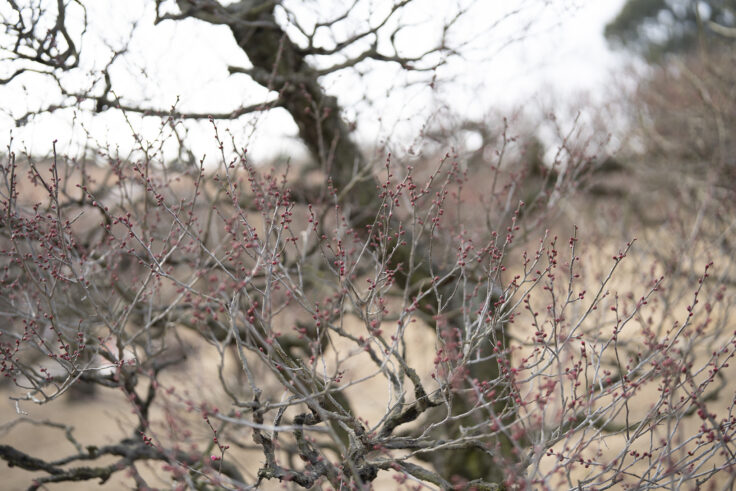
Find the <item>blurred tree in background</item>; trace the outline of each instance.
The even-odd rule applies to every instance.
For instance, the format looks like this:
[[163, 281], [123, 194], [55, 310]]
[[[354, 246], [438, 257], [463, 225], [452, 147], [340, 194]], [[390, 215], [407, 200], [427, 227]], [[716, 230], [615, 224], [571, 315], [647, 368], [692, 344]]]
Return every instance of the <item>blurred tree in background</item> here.
[[679, 0], [627, 0], [619, 14], [605, 27], [605, 36], [612, 44], [624, 47], [642, 55], [651, 60], [655, 60], [668, 53], [682, 53], [693, 49], [701, 42], [714, 42], [736, 36], [736, 0], [715, 0], [701, 1]]
[[[709, 250], [732, 258], [736, 252], [732, 234], [736, 227], [736, 48], [736, 3], [730, 0], [693, 2], [654, 0], [628, 0], [618, 15], [605, 29], [606, 36], [613, 45], [622, 45], [634, 53], [643, 54], [649, 64], [635, 75], [636, 86], [625, 98], [624, 107], [628, 130], [621, 133], [623, 144], [619, 156], [631, 173], [633, 186], [627, 189], [631, 210], [641, 223], [660, 226], [666, 223], [675, 240], [654, 244], [650, 251], [661, 258], [667, 257], [668, 272], [693, 278], [693, 265], [690, 261], [672, 259], [691, 257], [694, 249]], [[729, 284], [736, 284], [736, 271], [732, 263], [726, 263], [721, 278]]]

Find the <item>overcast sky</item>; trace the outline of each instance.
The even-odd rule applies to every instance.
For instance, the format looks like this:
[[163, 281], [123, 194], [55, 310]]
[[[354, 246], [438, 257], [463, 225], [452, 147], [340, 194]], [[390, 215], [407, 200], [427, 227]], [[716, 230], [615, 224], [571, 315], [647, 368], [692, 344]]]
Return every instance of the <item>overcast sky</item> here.
[[[324, 79], [328, 92], [337, 96], [349, 110], [346, 116], [357, 119], [361, 141], [377, 145], [389, 138], [394, 142], [410, 141], [430, 117], [436, 103], [450, 106], [453, 113], [475, 118], [542, 99], [568, 100], [581, 91], [602, 95], [608, 89], [610, 71], [621, 62], [621, 55], [609, 52], [602, 35], [603, 27], [619, 10], [624, 0], [555, 1], [519, 0], [512, 2], [479, 1], [464, 22], [456, 38], [468, 42], [465, 60], [455, 60], [440, 75], [454, 81], [432, 92], [426, 84], [399, 90], [405, 79], [394, 70], [378, 71], [360, 79], [349, 73]], [[83, 65], [89, 69], [104, 62], [107, 46], [121, 45], [128, 37], [132, 23], [138, 23], [126, 63], [114, 71], [116, 90], [153, 107], [168, 108], [179, 98], [181, 110], [226, 111], [242, 103], [259, 102], [269, 97], [265, 90], [254, 84], [247, 84], [244, 77], [228, 77], [226, 66], [248, 64], [226, 27], [213, 27], [197, 21], [168, 22], [153, 26], [151, 3], [144, 0], [98, 0], [89, 3], [90, 26]], [[54, 86], [27, 77], [0, 88], [0, 134], [6, 142], [12, 131], [15, 151], [27, 148], [38, 155], [48, 153], [53, 139], [58, 139], [60, 148], [72, 151], [91, 139], [93, 145], [109, 144], [125, 150], [131, 147], [133, 131], [154, 140], [159, 132], [157, 120], [131, 117], [129, 121], [114, 111], [94, 116], [65, 111], [34, 119], [24, 127], [14, 128], [14, 118], [31, 108], [54, 102]], [[222, 130], [229, 128], [240, 146], [247, 146], [250, 154], [262, 159], [277, 154], [297, 153], [296, 129], [287, 114], [276, 112], [221, 125]], [[187, 139], [196, 156], [214, 153], [213, 129], [205, 123], [191, 125]], [[441, 21], [446, 11], [427, 9], [428, 0], [415, 15], [419, 25], [412, 35], [418, 40], [430, 38], [434, 20]], [[449, 10], [451, 3], [443, 0], [435, 4]], [[360, 102], [365, 95], [373, 103], [370, 107]], [[509, 10], [519, 9], [519, 13], [504, 19]], [[341, 5], [329, 0], [321, 0], [326, 5]], [[90, 80], [79, 74], [81, 83]]]

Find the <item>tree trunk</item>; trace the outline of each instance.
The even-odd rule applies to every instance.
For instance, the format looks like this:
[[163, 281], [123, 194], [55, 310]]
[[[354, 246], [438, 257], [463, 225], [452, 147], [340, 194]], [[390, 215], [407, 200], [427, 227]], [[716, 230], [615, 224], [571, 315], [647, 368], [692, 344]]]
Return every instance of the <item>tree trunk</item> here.
[[[238, 44], [248, 57], [253, 66], [252, 70], [233, 70], [246, 73], [258, 83], [279, 93], [280, 105], [288, 111], [298, 126], [300, 138], [331, 179], [338, 192], [350, 188], [343, 202], [357, 230], [365, 230], [365, 225], [372, 222], [379, 211], [380, 202], [376, 197], [377, 182], [371, 172], [364, 173], [367, 163], [357, 144], [351, 138], [351, 130], [342, 118], [342, 110], [336, 98], [325, 93], [319, 82], [317, 72], [308, 64], [304, 51], [294, 44], [275, 20], [274, 11], [275, 3], [269, 0], [246, 0], [227, 9], [231, 12], [238, 12], [238, 17], [213, 16], [196, 7], [192, 8], [188, 0], [178, 0], [183, 12], [190, 8], [190, 15], [210, 23], [227, 24]], [[431, 452], [422, 458], [432, 462], [436, 469], [447, 477], [458, 476], [468, 479], [485, 479], [495, 483], [503, 479], [503, 470], [497, 465], [489, 454], [478, 448], [468, 448], [439, 452]], [[500, 375], [498, 362], [490, 361], [473, 366], [473, 376], [481, 380], [497, 380]], [[425, 283], [431, 278], [430, 270], [426, 265], [413, 272], [410, 279], [405, 275], [396, 275], [398, 287], [406, 287], [409, 280], [413, 285]], [[392, 269], [407, 260], [410, 254], [409, 245], [392, 255]], [[448, 432], [459, 431], [458, 425], [478, 424], [479, 414], [460, 419]], [[455, 398], [454, 409], [460, 414], [472, 409], [467, 402]], [[511, 447], [501, 436], [503, 453], [507, 454]], [[451, 283], [440, 292], [447, 298], [453, 287]], [[485, 355], [490, 354], [492, 348], [489, 343], [483, 350]], [[353, 181], [364, 175], [366, 182]], [[429, 251], [418, 251], [421, 257]], [[500, 413], [506, 408], [495, 408]]]

